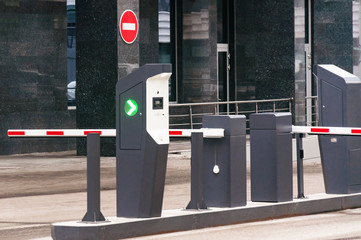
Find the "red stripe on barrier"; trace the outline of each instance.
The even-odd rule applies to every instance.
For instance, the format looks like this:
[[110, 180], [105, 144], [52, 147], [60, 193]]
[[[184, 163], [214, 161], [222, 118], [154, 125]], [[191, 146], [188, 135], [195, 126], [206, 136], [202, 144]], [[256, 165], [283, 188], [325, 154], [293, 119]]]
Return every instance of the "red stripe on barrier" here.
[[311, 128], [311, 133], [329, 133], [329, 129], [327, 128]]
[[169, 135], [174, 135], [181, 136], [182, 135], [182, 131], [169, 131]]
[[102, 135], [102, 131], [84, 131], [84, 135], [87, 135], [89, 133], [100, 133], [98, 134]]
[[359, 129], [351, 129], [351, 133], [356, 134], [361, 134], [361, 130]]
[[62, 131], [48, 131], [47, 130], [46, 135], [51, 136], [63, 136], [64, 134], [64, 132]]
[[8, 136], [24, 136], [25, 135], [25, 131], [10, 131], [12, 132], [8, 132]]

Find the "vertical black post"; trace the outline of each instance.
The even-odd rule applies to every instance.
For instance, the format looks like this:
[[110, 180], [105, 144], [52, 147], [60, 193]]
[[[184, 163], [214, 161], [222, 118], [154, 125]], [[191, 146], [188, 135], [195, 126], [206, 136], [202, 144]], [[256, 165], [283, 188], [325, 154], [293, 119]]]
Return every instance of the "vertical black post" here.
[[298, 193], [297, 198], [300, 199], [305, 198], [304, 193], [304, 188], [303, 169], [303, 162], [304, 154], [302, 138], [303, 138], [303, 133], [298, 133], [297, 135], [296, 133], [297, 159], [297, 177], [298, 189]]
[[202, 180], [203, 176], [203, 168], [202, 164], [203, 158], [203, 133], [201, 132], [196, 133], [194, 132], [191, 136], [191, 199], [189, 203], [185, 209], [208, 209], [204, 201], [203, 194], [203, 184]]
[[87, 136], [87, 212], [82, 220], [83, 221], [89, 222], [106, 221], [103, 215], [100, 211], [100, 133], [88, 133]]

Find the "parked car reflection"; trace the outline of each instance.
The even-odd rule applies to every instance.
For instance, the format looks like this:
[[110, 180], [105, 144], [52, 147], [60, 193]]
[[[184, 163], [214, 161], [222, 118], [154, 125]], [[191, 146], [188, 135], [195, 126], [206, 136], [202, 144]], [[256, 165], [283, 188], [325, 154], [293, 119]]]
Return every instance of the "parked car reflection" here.
[[76, 104], [75, 91], [76, 93], [76, 81], [74, 81], [70, 82], [67, 86], [67, 91], [68, 105], [71, 106], [75, 106]]

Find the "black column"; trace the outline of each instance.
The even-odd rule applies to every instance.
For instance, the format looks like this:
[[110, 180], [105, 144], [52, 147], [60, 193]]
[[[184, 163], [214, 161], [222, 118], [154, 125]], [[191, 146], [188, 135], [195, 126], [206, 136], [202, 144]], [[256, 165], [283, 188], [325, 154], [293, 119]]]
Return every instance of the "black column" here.
[[[118, 78], [117, 73], [117, 2], [113, 0], [95, 1], [97, 0], [76, 0], [76, 35], [77, 39], [76, 54], [76, 62], [77, 70], [76, 74], [77, 80], [76, 98], [77, 104], [77, 128], [83, 129], [90, 128], [115, 128], [115, 86]], [[109, 138], [101, 140], [101, 155], [115, 155], [115, 139]], [[84, 155], [86, 147], [85, 140], [78, 140], [78, 153]]]
[[278, 1], [262, 0], [257, 1], [249, 0], [243, 1], [235, 1], [234, 7], [235, 11], [235, 43], [236, 65], [237, 93], [236, 100], [286, 98], [294, 96], [295, 75], [294, 58], [295, 47], [294, 38], [294, 1], [282, 0]]

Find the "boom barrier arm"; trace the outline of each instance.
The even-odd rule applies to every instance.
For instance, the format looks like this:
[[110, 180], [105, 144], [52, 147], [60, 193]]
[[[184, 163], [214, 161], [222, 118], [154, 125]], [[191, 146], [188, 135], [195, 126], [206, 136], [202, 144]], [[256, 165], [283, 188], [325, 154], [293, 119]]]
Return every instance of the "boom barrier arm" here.
[[312, 134], [325, 135], [323, 134], [332, 135], [361, 135], [361, 128], [340, 127], [328, 127], [322, 126], [322, 127], [302, 126], [292, 126], [292, 133], [303, 133]]
[[[26, 130], [20, 129], [11, 129], [7, 131], [9, 137], [86, 137], [88, 133], [99, 133], [101, 137], [116, 137], [116, 129], [30, 129]], [[292, 133], [300, 133], [315, 134], [322, 135], [320, 134], [335, 135], [361, 135], [361, 128], [339, 127], [329, 127], [321, 126], [323, 127], [303, 126], [292, 126]], [[191, 137], [192, 132], [203, 132], [203, 138], [224, 138], [224, 129], [220, 128], [202, 128], [200, 129], [169, 129], [169, 137]]]
[[[7, 131], [9, 137], [86, 137], [88, 133], [99, 133], [100, 137], [116, 137], [116, 129], [31, 129], [25, 130], [15, 129], [11, 129]], [[192, 132], [202, 132], [204, 138], [224, 138], [224, 129], [220, 128], [204, 128], [200, 129], [169, 129], [169, 137], [191, 137]]]
[[87, 137], [88, 132], [89, 133], [98, 133], [102, 137], [115, 137], [116, 135], [116, 130], [114, 129], [35, 129], [19, 130], [15, 130], [11, 129], [9, 130], [8, 131], [8, 136], [11, 137]]

